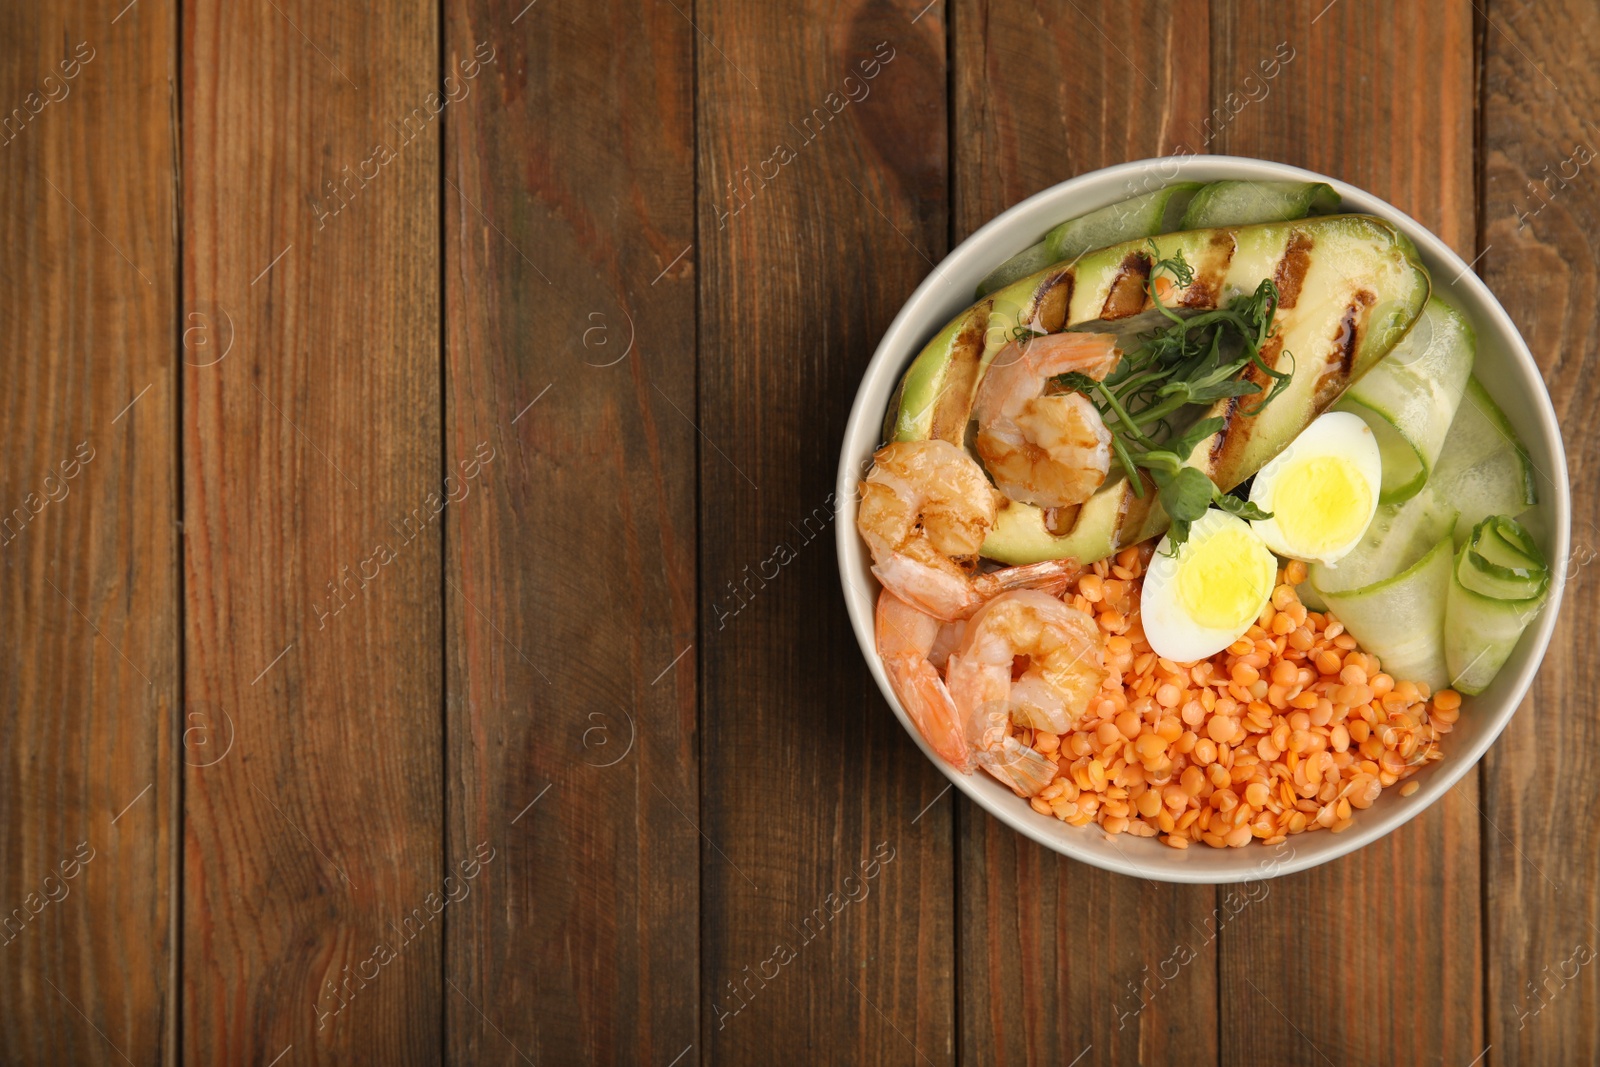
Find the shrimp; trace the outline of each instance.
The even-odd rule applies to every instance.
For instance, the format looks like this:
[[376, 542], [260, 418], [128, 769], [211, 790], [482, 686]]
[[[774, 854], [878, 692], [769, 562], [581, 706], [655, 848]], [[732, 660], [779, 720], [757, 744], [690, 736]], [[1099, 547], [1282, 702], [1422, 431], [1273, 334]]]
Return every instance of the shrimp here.
[[998, 513], [994, 492], [978, 463], [959, 447], [945, 440], [888, 443], [874, 455], [874, 467], [862, 484], [857, 525], [873, 556], [873, 574], [902, 600], [942, 622], [969, 617], [991, 598], [1010, 589], [1044, 587], [1060, 593], [1078, 572], [1075, 561], [1049, 561], [976, 574], [970, 570]]
[[[1007, 734], [1008, 722], [1058, 734], [1068, 732], [1098, 690], [1105, 675], [1103, 639], [1092, 617], [1039, 590], [1016, 590], [995, 597], [967, 623], [961, 646], [950, 654], [946, 670], [947, 688], [964, 721], [968, 741], [976, 751], [978, 762], [1024, 797], [1036, 793], [1054, 776], [1054, 766], [1044, 775], [1047, 759]], [[1013, 678], [1019, 657], [1027, 664], [1020, 677]]]
[[974, 412], [978, 425], [975, 446], [997, 487], [1012, 500], [1048, 508], [1072, 506], [1088, 499], [1103, 482], [1110, 467], [1112, 436], [1092, 402], [1079, 392], [1045, 395], [1050, 377], [1076, 370], [1100, 381], [1115, 368], [1122, 357], [1113, 335], [1066, 332], [1045, 335], [1008, 345], [997, 354], [977, 390]]
[[972, 770], [971, 752], [954, 701], [929, 656], [946, 626], [885, 589], [880, 593], [876, 614], [877, 649], [895, 694], [923, 737], [936, 752], [952, 766], [966, 774]]

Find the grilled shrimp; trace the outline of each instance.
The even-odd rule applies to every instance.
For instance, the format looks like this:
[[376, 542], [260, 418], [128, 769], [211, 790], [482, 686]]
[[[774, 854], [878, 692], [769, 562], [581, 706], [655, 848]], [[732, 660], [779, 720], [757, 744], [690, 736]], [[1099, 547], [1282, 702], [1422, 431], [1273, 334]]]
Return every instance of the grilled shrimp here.
[[998, 513], [994, 493], [979, 464], [957, 445], [936, 439], [911, 442], [892, 442], [875, 453], [873, 469], [862, 483], [857, 525], [873, 556], [873, 574], [902, 600], [941, 621], [968, 618], [989, 599], [1010, 589], [1043, 587], [1059, 594], [1077, 573], [1075, 562], [1050, 561], [977, 574], [970, 570]]
[[[1023, 796], [1033, 795], [1055, 776], [1055, 764], [1007, 734], [1007, 721], [1057, 734], [1067, 732], [1100, 687], [1105, 674], [1103, 641], [1095, 621], [1088, 615], [1038, 590], [1017, 590], [995, 597], [968, 621], [960, 647], [950, 654], [946, 670], [947, 688], [965, 724], [966, 735], [981, 764]], [[1027, 664], [1020, 677], [1013, 678], [1019, 657]]]
[[1116, 367], [1121, 357], [1113, 335], [1066, 332], [1045, 335], [1008, 345], [995, 356], [977, 391], [974, 411], [978, 426], [975, 446], [999, 489], [1012, 500], [1047, 508], [1072, 506], [1088, 499], [1103, 482], [1110, 467], [1111, 435], [1093, 404], [1082, 393], [1044, 394], [1050, 377], [1076, 370], [1100, 381]]
[[930, 657], [946, 626], [885, 589], [880, 593], [876, 614], [877, 649], [896, 695], [924, 738], [939, 755], [959, 771], [970, 772], [972, 768], [971, 752], [954, 702]]

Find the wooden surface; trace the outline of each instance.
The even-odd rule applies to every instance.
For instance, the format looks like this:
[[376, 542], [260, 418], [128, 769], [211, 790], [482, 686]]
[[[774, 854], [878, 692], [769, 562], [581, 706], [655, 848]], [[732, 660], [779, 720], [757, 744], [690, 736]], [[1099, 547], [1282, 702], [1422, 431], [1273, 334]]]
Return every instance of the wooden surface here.
[[[418, 1063], [1529, 1064], [1600, 1062], [1600, 837], [1590, 827], [1600, 749], [1591, 706], [1600, 597], [1596, 349], [1600, 13], [1569, 3], [1378, 4], [822, 2], [418, 0], [376, 6], [140, 0], [135, 5], [0, 5], [0, 329], [0, 693], [0, 1063]], [[1566, 436], [1575, 511], [1562, 617], [1533, 693], [1481, 767], [1413, 823], [1345, 860], [1243, 891], [1146, 883], [1096, 871], [1037, 847], [954, 795], [895, 723], [863, 667], [839, 599], [831, 495], [845, 413], [881, 331], [947, 249], [1006, 206], [1057, 181], [1121, 160], [1187, 151], [1247, 154], [1313, 167], [1386, 197], [1477, 263], [1539, 358]]]
[[[649, 7], [542, 4], [510, 26], [521, 5], [464, 0], [446, 5], [446, 64], [467, 93], [445, 113], [446, 464], [466, 495], [446, 510], [447, 726], [447, 863], [457, 865], [486, 844], [496, 855], [447, 918], [445, 1059], [461, 1063], [665, 1063], [699, 1041], [699, 768], [697, 744], [695, 325], [693, 28], [666, 3]], [[475, 480], [464, 478], [477, 457], [492, 455]]]
[[[192, 1063], [267, 1063], [287, 1049], [296, 1062], [412, 1064], [438, 1057], [443, 1023], [442, 929], [429, 902], [444, 872], [441, 530], [427, 499], [441, 487], [439, 128], [418, 116], [411, 141], [385, 124], [412, 115], [439, 80], [436, 11], [419, 1], [370, 12], [279, 0], [263, 6], [188, 0], [182, 22], [183, 305], [234, 346], [184, 360], [182, 434], [186, 701], [233, 750], [190, 760], [183, 781], [181, 1024], [176, 1058]], [[362, 163], [381, 139], [397, 154], [363, 186]]]
[[10, 124], [0, 129], [0, 225], [6, 251], [0, 271], [0, 427], [0, 787], [0, 1057], [7, 1063], [158, 1063], [173, 1041], [175, 845], [181, 830], [175, 754], [181, 693], [177, 443], [178, 375], [174, 362], [177, 268], [172, 79], [176, 72], [175, 13], [170, 3], [148, 0], [139, 16], [116, 22], [99, 4], [8, 5], [0, 19], [0, 91]]

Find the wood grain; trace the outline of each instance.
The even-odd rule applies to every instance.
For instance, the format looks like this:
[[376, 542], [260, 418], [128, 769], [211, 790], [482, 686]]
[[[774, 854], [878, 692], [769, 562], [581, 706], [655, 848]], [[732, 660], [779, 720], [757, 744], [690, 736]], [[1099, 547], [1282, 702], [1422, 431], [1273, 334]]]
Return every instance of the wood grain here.
[[449, 915], [446, 1060], [453, 1063], [694, 1063], [700, 1036], [696, 580], [695, 287], [693, 141], [693, 27], [668, 4], [540, 5], [464, 0], [447, 4], [446, 63], [467, 94], [450, 110], [446, 156], [447, 460], [458, 479], [483, 445], [494, 457], [448, 513], [449, 860], [489, 843], [498, 855]]
[[[1027, 840], [964, 800], [958, 808], [961, 903], [961, 1027], [964, 1063], [1097, 1063], [1215, 1063], [1216, 1057], [1215, 951], [1218, 895], [1211, 887], [1172, 886], [1113, 875], [1067, 859]], [[1016, 201], [1086, 170], [1194, 147], [1194, 131], [1205, 118], [1209, 96], [1209, 53], [1193, 46], [1195, 26], [1206, 26], [1207, 4], [1173, 8], [1080, 2], [1066, 15], [1046, 4], [1004, 5], [962, 0], [955, 12], [957, 239]]]
[[[1557, 627], [1531, 694], [1485, 759], [1483, 803], [1488, 1035], [1495, 1064], [1580, 1063], [1600, 1059], [1600, 981], [1593, 963], [1600, 950], [1600, 904], [1594, 881], [1600, 842], [1586, 820], [1569, 818], [1600, 803], [1593, 777], [1600, 762], [1593, 725], [1597, 670], [1594, 635], [1600, 627], [1600, 465], [1600, 438], [1593, 417], [1600, 393], [1594, 370], [1599, 283], [1596, 268], [1600, 191], [1595, 172], [1600, 142], [1593, 120], [1600, 81], [1589, 58], [1600, 43], [1600, 16], [1590, 4], [1487, 4], [1484, 13], [1482, 274], [1516, 322], [1544, 373], [1565, 440], [1572, 499], [1572, 544]], [[1535, 475], [1541, 494], [1555, 489], [1543, 471]]]
[[[1245, 911], [1222, 933], [1220, 964], [1223, 1063], [1469, 1063], [1483, 1051], [1477, 776], [1469, 774], [1446, 798], [1391, 835], [1337, 862], [1272, 882], [1270, 895]], [[1216, 150], [1299, 164], [1356, 184], [1396, 204], [1470, 260], [1474, 253], [1473, 96], [1473, 15], [1466, 2], [1412, 10], [1348, 0], [1334, 5], [1286, 6], [1266, 11], [1255, 5], [1218, 3], [1213, 21], [1212, 100], [1246, 100], [1235, 116], [1224, 110]], [[1264, 96], [1243, 83], [1264, 57], [1274, 57], [1292, 49]]]
[[291, 1049], [293, 1063], [437, 1063], [442, 1037], [441, 941], [443, 896], [441, 528], [433, 512], [444, 487], [441, 442], [440, 226], [437, 11], [431, 3], [397, 3], [376, 10], [279, 0], [263, 5], [190, 0], [183, 9], [184, 310], [233, 340], [184, 366], [183, 444], [188, 708], [232, 736], [231, 750], [187, 767], [183, 880], [183, 1058], [190, 1063], [270, 1063]]
[[[1594, 338], [1600, 330], [1598, 14], [1581, 4], [1491, 0], [1399, 9], [1365, 0], [1289, 5], [867, 0], [792, 5], [446, 0], [381, 6], [70, 1], [0, 9], [0, 426], [0, 1061], [7, 1063], [741, 1063], [800, 1058], [809, 1063], [1576, 1063], [1600, 1058], [1600, 913], [1593, 715], [1600, 602], [1600, 475]], [[1177, 887], [1110, 876], [1037, 847], [955, 796], [904, 735], [865, 672], [839, 600], [831, 493], [847, 406], [883, 328], [952, 243], [1021, 198], [1087, 169], [1187, 150], [1263, 156], [1322, 170], [1388, 198], [1476, 262], [1540, 360], [1566, 437], [1575, 513], [1560, 625], [1530, 698], [1480, 769], [1407, 827], [1336, 864], [1247, 888]]]
[[816, 1063], [949, 1063], [955, 1057], [950, 799], [941, 776], [916, 751], [874, 689], [845, 618], [833, 546], [832, 491], [847, 408], [883, 328], [944, 249], [947, 230], [946, 43], [939, 5], [846, 3], [773, 6], [709, 0], [696, 4], [701, 358], [698, 413], [684, 405], [701, 430], [702, 893], [702, 1047], [708, 1063], [767, 1063], [775, 1051]]
[[0, 426], [0, 746], [0, 1061], [22, 1064], [159, 1063], [170, 1053], [173, 740], [179, 682], [173, 353], [176, 347], [172, 97], [174, 9], [158, 0], [117, 22], [101, 4], [9, 5], [0, 16], [0, 331]]

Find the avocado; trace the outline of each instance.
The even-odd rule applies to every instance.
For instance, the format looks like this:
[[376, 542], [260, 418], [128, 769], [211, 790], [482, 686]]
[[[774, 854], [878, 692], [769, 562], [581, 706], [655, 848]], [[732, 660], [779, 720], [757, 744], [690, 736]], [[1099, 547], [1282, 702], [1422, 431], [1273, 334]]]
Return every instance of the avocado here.
[[985, 350], [984, 338], [992, 302], [985, 300], [962, 312], [927, 344], [905, 373], [889, 405], [884, 427], [884, 439], [891, 441], [942, 439], [963, 447], [980, 362]]
[[[1190, 285], [1166, 287], [1162, 303], [1181, 311], [1206, 311], [1253, 292], [1264, 278], [1273, 278], [1281, 294], [1272, 336], [1261, 353], [1279, 371], [1295, 371], [1289, 384], [1265, 410], [1250, 416], [1251, 396], [1219, 401], [1199, 417], [1222, 417], [1225, 428], [1199, 444], [1186, 462], [1204, 471], [1224, 490], [1231, 489], [1268, 462], [1394, 346], [1417, 319], [1430, 293], [1430, 281], [1410, 241], [1381, 219], [1363, 215], [1336, 215], [1254, 225], [1186, 231], [1159, 237], [1125, 242], [1047, 268], [1000, 289], [956, 317], [920, 354], [905, 375], [885, 425], [894, 441], [936, 436], [964, 445], [971, 404], [984, 369], [1021, 326], [1047, 333], [1068, 329], [1118, 333], [1131, 345], [1135, 336], [1159, 323], [1146, 287], [1154, 260], [1182, 253], [1194, 272]], [[1141, 497], [1119, 473], [1082, 506], [1064, 534], [1052, 534], [1041, 509], [1013, 502], [1002, 508], [982, 554], [1008, 565], [1071, 557], [1087, 563], [1164, 532], [1169, 522], [1148, 484]], [[1252, 368], [1246, 375], [1263, 385], [1267, 377]]]

